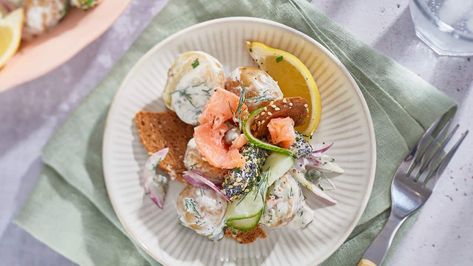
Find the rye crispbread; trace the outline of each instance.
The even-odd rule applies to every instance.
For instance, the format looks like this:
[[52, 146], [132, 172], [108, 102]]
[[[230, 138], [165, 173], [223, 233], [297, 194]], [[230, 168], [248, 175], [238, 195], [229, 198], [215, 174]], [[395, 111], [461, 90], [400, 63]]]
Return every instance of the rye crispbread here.
[[160, 168], [167, 172], [173, 179], [177, 178], [179, 181], [183, 181], [182, 174], [186, 169], [183, 161], [188, 141], [193, 137], [193, 126], [183, 123], [175, 113], [170, 111], [162, 112], [153, 112], [141, 111], [135, 115], [135, 123], [138, 129], [141, 142], [150, 155], [151, 154], [169, 146], [169, 152], [165, 158], [160, 164]]

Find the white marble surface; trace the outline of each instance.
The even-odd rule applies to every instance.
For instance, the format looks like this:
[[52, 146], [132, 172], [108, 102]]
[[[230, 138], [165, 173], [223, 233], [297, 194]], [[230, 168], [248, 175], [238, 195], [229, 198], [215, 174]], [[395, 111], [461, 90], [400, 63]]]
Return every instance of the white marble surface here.
[[[0, 265], [72, 265], [70, 261], [50, 249], [14, 225], [10, 221], [33, 187], [42, 165], [39, 159], [41, 149], [51, 135], [90, 90], [96, 86], [163, 5], [165, 1], [141, 0], [134, 2], [109, 31], [60, 68], [37, 80], [0, 94], [0, 173]], [[408, 8], [408, 0], [313, 0], [313, 4], [364, 42], [400, 63], [439, 88], [458, 102], [459, 108], [457, 119], [463, 129], [473, 129], [473, 92], [473, 58], [452, 58], [438, 57], [416, 38]], [[405, 238], [399, 240], [399, 248], [393, 251], [391, 265], [473, 265], [473, 207], [473, 137], [469, 136], [440, 181], [434, 194], [422, 209], [418, 219]]]

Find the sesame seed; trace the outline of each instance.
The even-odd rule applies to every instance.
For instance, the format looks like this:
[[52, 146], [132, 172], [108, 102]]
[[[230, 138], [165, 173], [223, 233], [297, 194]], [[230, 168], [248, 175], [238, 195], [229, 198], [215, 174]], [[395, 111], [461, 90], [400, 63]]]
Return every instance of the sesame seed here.
[[272, 114], [272, 113], [268, 111], [268, 115], [271, 116]]
[[287, 103], [287, 99], [285, 98], [284, 97], [282, 101], [284, 102], [282, 103]]
[[308, 104], [304, 104], [304, 107], [307, 108], [308, 108]]
[[289, 102], [289, 106], [292, 107], [293, 105], [293, 103], [291, 102]]
[[276, 110], [274, 111], [280, 111], [281, 109], [280, 108], [276, 106], [274, 109]]

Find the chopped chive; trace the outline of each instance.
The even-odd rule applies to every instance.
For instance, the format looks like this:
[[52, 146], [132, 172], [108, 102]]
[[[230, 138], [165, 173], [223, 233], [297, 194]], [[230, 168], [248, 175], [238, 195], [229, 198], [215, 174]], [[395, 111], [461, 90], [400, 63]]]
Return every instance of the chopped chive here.
[[276, 62], [278, 63], [283, 60], [283, 56], [281, 55], [277, 57], [276, 58]]
[[194, 70], [198, 65], [199, 67], [199, 62], [198, 58], [196, 59], [192, 62], [192, 66]]

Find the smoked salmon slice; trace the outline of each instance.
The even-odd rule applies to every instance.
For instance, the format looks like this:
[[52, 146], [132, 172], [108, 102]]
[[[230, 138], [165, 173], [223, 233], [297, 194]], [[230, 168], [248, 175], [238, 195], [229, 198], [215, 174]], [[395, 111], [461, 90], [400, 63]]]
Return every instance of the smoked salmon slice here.
[[240, 134], [232, 143], [233, 144], [229, 147], [232, 149], [239, 149], [241, 148], [249, 142], [244, 134]]
[[[199, 118], [200, 124], [212, 123], [213, 127], [218, 127], [226, 121], [232, 119], [238, 107], [239, 101], [240, 100], [238, 96], [226, 90], [219, 88], [211, 97]], [[245, 104], [242, 109], [246, 109]]]
[[[199, 118], [200, 125], [194, 128], [194, 137], [198, 150], [202, 155], [212, 166], [225, 169], [242, 168], [246, 162], [243, 157], [239, 152], [240, 146], [243, 146], [246, 139], [238, 139], [238, 143], [229, 147], [224, 141], [224, 137], [229, 128], [224, 122], [233, 119], [234, 115], [238, 108], [240, 98], [232, 93], [223, 89], [219, 88], [211, 97]], [[243, 110], [247, 107], [243, 105]]]
[[270, 134], [271, 142], [274, 144], [284, 148], [290, 148], [295, 141], [295, 137], [294, 122], [289, 116], [284, 118], [275, 118], [271, 119], [267, 126]]
[[239, 149], [231, 148], [227, 148], [223, 140], [225, 133], [228, 129], [228, 125], [222, 124], [214, 129], [210, 123], [205, 123], [194, 128], [194, 136], [198, 150], [212, 166], [227, 169], [239, 168], [244, 166], [245, 161], [243, 157], [239, 152]]

